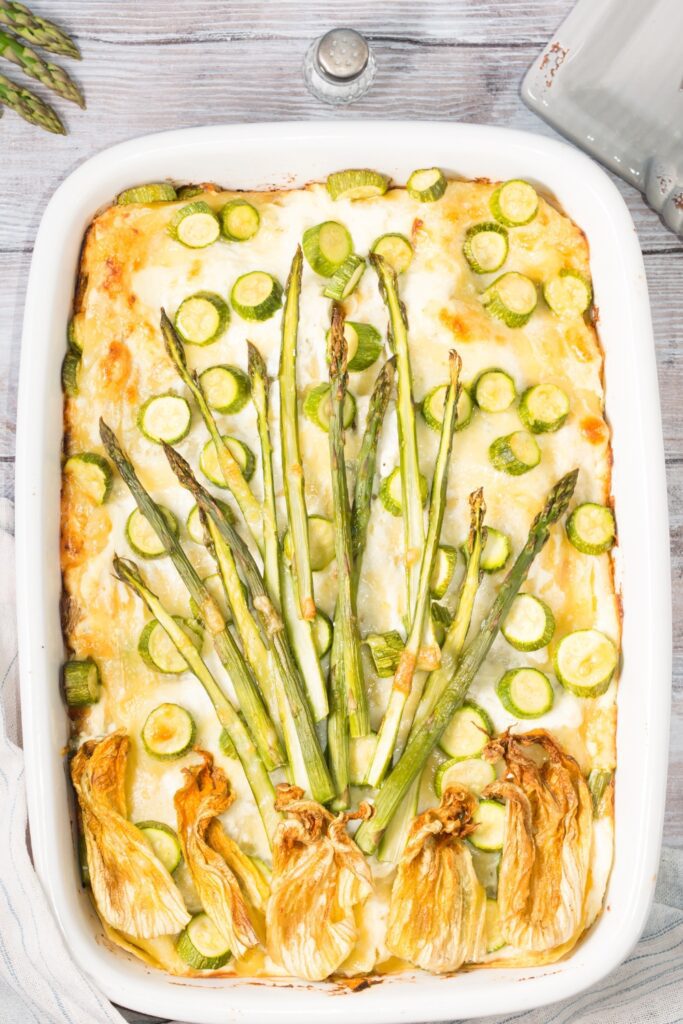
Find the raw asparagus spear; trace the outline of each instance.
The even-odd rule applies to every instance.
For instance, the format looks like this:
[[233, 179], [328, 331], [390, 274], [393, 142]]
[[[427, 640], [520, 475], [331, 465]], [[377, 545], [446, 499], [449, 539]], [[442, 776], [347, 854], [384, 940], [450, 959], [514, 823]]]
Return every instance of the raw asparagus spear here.
[[550, 492], [544, 506], [531, 525], [527, 541], [501, 586], [476, 636], [464, 650], [456, 669], [431, 713], [414, 733], [401, 757], [379, 790], [375, 803], [375, 813], [372, 819], [362, 824], [355, 837], [360, 849], [369, 854], [373, 853], [401, 801], [422, 768], [466, 694], [477, 672], [487, 655], [498, 633], [500, 627], [534, 560], [548, 539], [551, 527], [565, 512], [575, 488], [578, 470], [574, 470], [560, 479]]
[[198, 607], [200, 615], [212, 637], [217, 654], [233, 685], [237, 699], [266, 767], [270, 770], [286, 762], [274, 725], [269, 717], [260, 694], [241, 653], [226, 624], [218, 607], [155, 503], [139, 481], [132, 464], [121, 448], [114, 434], [104, 421], [100, 419], [100, 434], [104, 446], [132, 494], [138, 506], [164, 545], [177, 571]]
[[158, 598], [144, 582], [135, 563], [116, 556], [114, 560], [114, 569], [117, 577], [141, 597], [155, 618], [160, 623], [194, 675], [204, 687], [213, 705], [220, 722], [232, 741], [255, 799], [270, 843], [281, 817], [274, 807], [274, 791], [270, 778], [248, 731], [241, 718], [204, 662], [192, 642]]
[[[389, 702], [380, 729], [374, 755], [365, 780], [372, 786], [378, 786], [392, 758], [405, 706], [412, 688], [430, 597], [430, 585], [446, 504], [449, 467], [457, 414], [457, 404], [460, 391], [459, 376], [461, 360], [453, 350], [449, 357], [450, 380], [446, 396], [440, 439], [431, 492], [427, 535], [422, 553], [417, 591], [411, 628], [395, 674]], [[417, 491], [419, 501], [419, 483], [416, 478]]]
[[72, 39], [55, 24], [33, 13], [23, 3], [8, 1], [0, 4], [0, 23], [12, 28], [15, 33], [32, 44], [50, 52], [64, 55], [77, 59], [81, 58], [80, 51]]
[[52, 63], [44, 61], [40, 55], [11, 36], [0, 30], [0, 55], [20, 67], [29, 76], [39, 81], [44, 85], [66, 99], [76, 103], [84, 109], [85, 103], [83, 95], [66, 71]]
[[16, 112], [27, 121], [55, 134], [66, 134], [65, 128], [56, 112], [46, 103], [30, 91], [23, 88], [4, 76], [0, 74], [0, 102]]
[[285, 291], [285, 301], [282, 322], [282, 337], [279, 376], [280, 392], [280, 415], [282, 454], [282, 467], [289, 522], [289, 529], [292, 539], [294, 576], [301, 618], [312, 621], [316, 614], [309, 547], [308, 524], [303, 471], [298, 432], [298, 410], [296, 380], [296, 364], [300, 298], [303, 256], [300, 245], [294, 256]]
[[253, 606], [256, 610], [278, 667], [278, 677], [282, 680], [299, 739], [313, 797], [321, 803], [327, 802], [335, 793], [316, 733], [313, 719], [296, 665], [287, 642], [284, 625], [267, 592], [262, 575], [247, 546], [209, 493], [199, 484], [185, 460], [168, 445], [163, 446], [169, 462], [180, 483], [193, 494], [198, 505], [213, 522], [230, 548], [251, 596]]

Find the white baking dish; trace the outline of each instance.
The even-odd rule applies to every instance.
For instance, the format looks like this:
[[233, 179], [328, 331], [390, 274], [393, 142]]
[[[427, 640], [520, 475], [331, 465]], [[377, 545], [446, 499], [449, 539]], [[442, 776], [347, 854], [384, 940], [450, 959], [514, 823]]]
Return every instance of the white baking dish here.
[[[644, 926], [655, 883], [663, 815], [668, 736], [671, 630], [667, 513], [663, 453], [654, 352], [645, 275], [634, 226], [617, 191], [597, 165], [571, 147], [533, 135], [486, 127], [432, 123], [369, 123], [269, 124], [192, 129], [151, 136], [115, 147], [86, 162], [58, 189], [46, 210], [36, 242], [27, 295], [20, 384], [17, 453], [17, 571], [22, 703], [31, 833], [35, 864], [75, 959], [110, 998], [131, 1008], [203, 1024], [231, 1021], [297, 1021], [413, 1022], [511, 1012], [571, 996], [602, 978], [627, 955]], [[354, 993], [329, 985], [251, 983], [245, 980], [189, 981], [169, 978], [110, 948], [102, 941], [100, 927], [79, 884], [70, 828], [70, 801], [62, 757], [68, 730], [58, 682], [63, 650], [60, 626], [59, 506], [62, 411], [59, 372], [83, 233], [95, 212], [125, 186], [149, 180], [218, 181], [236, 189], [299, 185], [346, 166], [376, 166], [403, 183], [414, 166], [439, 165], [453, 176], [498, 178], [527, 177], [558, 202], [585, 231], [589, 240], [601, 338], [606, 352], [607, 409], [614, 434], [614, 491], [618, 516], [624, 615], [624, 667], [619, 693], [616, 855], [604, 915], [567, 961], [545, 968], [463, 972], [449, 979], [417, 974], [394, 976]]]

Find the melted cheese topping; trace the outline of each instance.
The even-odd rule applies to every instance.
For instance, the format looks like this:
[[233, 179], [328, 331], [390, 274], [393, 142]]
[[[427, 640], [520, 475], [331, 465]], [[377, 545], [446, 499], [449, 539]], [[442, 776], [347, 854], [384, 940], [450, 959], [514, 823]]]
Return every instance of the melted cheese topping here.
[[[183, 526], [193, 499], [177, 485], [160, 448], [143, 437], [135, 422], [140, 405], [153, 394], [186, 391], [164, 350], [159, 327], [160, 307], [172, 317], [184, 298], [203, 289], [227, 297], [236, 278], [250, 270], [265, 270], [284, 284], [294, 250], [306, 228], [327, 220], [341, 220], [351, 233], [355, 252], [366, 253], [381, 234], [397, 231], [411, 239], [416, 254], [399, 284], [410, 322], [410, 348], [415, 402], [447, 377], [448, 351], [458, 348], [466, 384], [487, 368], [500, 367], [514, 379], [519, 393], [532, 384], [552, 381], [568, 394], [572, 411], [559, 433], [538, 435], [541, 463], [524, 477], [507, 476], [493, 469], [487, 452], [492, 439], [521, 428], [515, 406], [498, 414], [475, 411], [470, 425], [455, 437], [442, 542], [459, 547], [467, 536], [469, 492], [484, 486], [488, 524], [508, 533], [516, 553], [549, 488], [563, 473], [580, 466], [576, 500], [606, 503], [610, 496], [610, 443], [603, 412], [602, 355], [595, 332], [582, 318], [558, 319], [541, 302], [525, 328], [512, 330], [485, 312], [479, 296], [496, 275], [473, 275], [462, 255], [463, 234], [472, 224], [491, 219], [488, 202], [494, 186], [484, 182], [450, 182], [442, 200], [423, 205], [398, 188], [375, 200], [333, 202], [322, 184], [291, 191], [241, 194], [259, 209], [261, 230], [246, 243], [217, 243], [202, 250], [189, 250], [170, 237], [166, 227], [181, 204], [111, 207], [94, 220], [85, 240], [76, 313], [77, 329], [83, 347], [78, 396], [65, 401], [65, 452], [102, 451], [98, 430], [100, 415], [115, 430], [151, 495], [177, 515], [185, 548], [202, 577], [216, 571], [206, 550], [189, 540]], [[64, 486], [62, 563], [66, 605], [65, 638], [75, 657], [95, 657], [104, 683], [101, 702], [73, 716], [76, 742], [123, 727], [132, 739], [128, 792], [130, 820], [157, 819], [176, 825], [172, 799], [192, 754], [172, 763], [151, 760], [139, 739], [146, 716], [159, 702], [174, 701], [189, 709], [197, 723], [197, 744], [211, 751], [230, 778], [238, 797], [225, 817], [226, 826], [248, 852], [269, 857], [262, 826], [239, 763], [224, 757], [217, 743], [221, 729], [202, 686], [189, 674], [168, 677], [150, 670], [137, 653], [138, 638], [148, 616], [140, 601], [111, 575], [112, 554], [130, 555], [123, 529], [135, 502], [119, 477], [105, 506], [93, 507]], [[584, 556], [570, 545], [562, 528], [556, 527], [523, 587], [549, 603], [557, 622], [556, 639], [575, 629], [596, 627], [619, 643], [620, 621], [610, 556]], [[402, 627], [405, 593], [402, 522], [374, 501], [359, 597], [361, 633]], [[590, 277], [587, 243], [578, 227], [541, 199], [537, 217], [526, 226], [510, 230], [506, 270], [518, 270], [540, 284], [566, 266]], [[615, 766], [615, 682], [599, 700], [581, 700], [555, 684], [555, 706], [534, 724], [551, 730], [584, 769]], [[297, 370], [300, 395], [326, 378], [325, 334], [329, 324], [329, 301], [322, 296], [323, 281], [304, 264]], [[233, 312], [228, 330], [214, 345], [185, 348], [192, 370], [229, 362], [246, 369], [246, 338], [260, 348], [272, 375], [277, 375], [281, 316], [248, 324]], [[497, 732], [515, 723], [496, 696], [495, 684], [506, 669], [529, 664], [552, 674], [551, 647], [529, 654], [515, 651], [500, 634], [473, 684], [470, 695], [490, 714]], [[309, 515], [332, 513], [327, 436], [302, 416], [299, 422]], [[391, 868], [375, 864], [377, 884], [348, 973], [366, 972], [386, 958], [383, 936]], [[143, 564], [144, 576], [174, 614], [189, 615], [188, 594], [167, 558]], [[388, 319], [371, 269], [345, 304], [347, 319], [371, 323], [384, 333]], [[357, 400], [357, 425], [347, 432], [347, 456], [352, 474], [378, 364], [350, 376], [349, 386]], [[396, 412], [392, 404], [387, 412], [378, 450], [378, 477], [398, 465]], [[217, 416], [222, 432], [236, 435], [258, 451], [254, 409], [248, 404], [237, 415]], [[597, 891], [590, 899], [599, 908], [607, 879], [612, 829], [595, 838]], [[439, 438], [417, 415], [421, 471], [431, 480]], [[381, 721], [392, 680], [375, 678], [366, 662], [373, 728]], [[190, 433], [177, 447], [196, 469], [207, 434], [196, 412]], [[334, 564], [314, 577], [317, 603], [329, 614], [333, 611], [336, 587]], [[502, 577], [484, 575], [471, 628], [476, 629]], [[278, 400], [275, 386], [270, 395], [274, 449], [278, 453]], [[203, 654], [229, 691], [227, 679], [207, 640]], [[208, 192], [202, 197], [216, 210], [236, 194]], [[197, 910], [189, 881], [181, 868], [180, 881], [189, 906]], [[463, 570], [462, 559], [449, 593], [452, 605]], [[279, 458], [275, 458], [276, 485], [284, 514]], [[436, 802], [427, 777], [422, 804]], [[251, 486], [262, 496], [258, 467]], [[262, 972], [278, 974], [278, 967], [265, 961]], [[431, 769], [443, 758], [435, 752]]]

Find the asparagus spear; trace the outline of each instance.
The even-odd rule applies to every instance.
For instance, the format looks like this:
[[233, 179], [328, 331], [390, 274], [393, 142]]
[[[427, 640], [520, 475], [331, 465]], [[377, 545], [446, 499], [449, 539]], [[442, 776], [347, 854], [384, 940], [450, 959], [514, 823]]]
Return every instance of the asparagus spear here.
[[0, 103], [6, 105], [12, 109], [27, 121], [55, 134], [66, 134], [66, 130], [59, 117], [52, 107], [28, 90], [23, 88], [4, 76], [0, 74]]
[[395, 674], [389, 702], [379, 732], [374, 755], [367, 774], [366, 782], [373, 787], [379, 784], [391, 760], [405, 707], [412, 688], [430, 597], [430, 585], [446, 504], [449, 466], [457, 414], [457, 404], [460, 391], [459, 376], [461, 360], [453, 350], [449, 356], [450, 381], [446, 396], [438, 453], [434, 473], [430, 501], [427, 537], [423, 548], [413, 617], [410, 631]]
[[282, 465], [290, 531], [292, 540], [294, 577], [301, 617], [306, 620], [313, 620], [316, 613], [309, 548], [308, 523], [302, 461], [299, 442], [296, 376], [297, 341], [299, 321], [299, 305], [303, 259], [301, 247], [297, 246], [285, 291], [285, 299], [282, 323], [282, 339], [279, 374], [280, 392], [280, 417], [282, 452]]
[[141, 484], [130, 461], [123, 451], [114, 434], [104, 421], [100, 419], [100, 433], [104, 446], [132, 494], [138, 506], [164, 545], [177, 571], [198, 607], [200, 615], [212, 637], [217, 654], [233, 685], [238, 702], [268, 771], [283, 764], [285, 759], [275, 728], [267, 713], [260, 694], [238, 647], [229, 630], [217, 605], [153, 500]]
[[0, 4], [0, 23], [12, 28], [16, 34], [30, 43], [50, 52], [64, 55], [77, 59], [81, 58], [78, 47], [71, 38], [53, 23], [33, 13], [22, 3], [8, 1]]
[[27, 75], [39, 81], [47, 87], [66, 99], [76, 103], [84, 109], [85, 103], [83, 95], [68, 73], [57, 65], [44, 61], [40, 55], [0, 29], [0, 55], [22, 68]]
[[369, 854], [374, 853], [377, 845], [401, 801], [443, 733], [454, 713], [461, 704], [477, 672], [487, 655], [498, 633], [500, 627], [534, 560], [548, 539], [551, 526], [564, 514], [575, 488], [578, 470], [574, 470], [560, 479], [550, 492], [544, 506], [531, 525], [527, 541], [501, 586], [478, 633], [465, 649], [444, 691], [431, 712], [413, 734], [399, 760], [385, 780], [377, 795], [374, 815], [371, 820], [362, 824], [355, 837], [360, 849]]
[[194, 675], [204, 687], [213, 705], [220, 722], [232, 741], [255, 799], [270, 842], [282, 816], [274, 808], [274, 791], [271, 781], [261, 758], [244, 723], [226, 695], [183, 630], [142, 578], [134, 562], [115, 556], [114, 565], [116, 576], [138, 594], [164, 629]]
[[282, 680], [299, 739], [313, 797], [321, 803], [327, 802], [335, 794], [315, 729], [313, 717], [305, 697], [302, 683], [286, 639], [284, 625], [267, 592], [262, 575], [247, 546], [233, 526], [225, 517], [213, 497], [198, 483], [186, 461], [168, 445], [164, 445], [166, 456], [181, 485], [192, 493], [199, 506], [212, 521], [230, 548], [251, 595], [252, 602], [268, 640], [278, 669], [278, 677]]
[[325, 681], [313, 635], [310, 621], [301, 618], [291, 571], [284, 561], [277, 531], [276, 506], [268, 415], [268, 380], [265, 364], [258, 350], [248, 341], [251, 394], [256, 409], [263, 468], [264, 499], [263, 508], [264, 572], [266, 588], [276, 609], [281, 607], [296, 660], [306, 685], [309, 700], [316, 722], [325, 719], [329, 709]]
[[242, 511], [245, 521], [261, 553], [264, 547], [261, 508], [248, 485], [235, 458], [225, 443], [206, 399], [197, 375], [188, 369], [183, 345], [173, 325], [163, 309], [161, 313], [161, 329], [167, 352], [172, 360], [180, 377], [192, 393], [208, 431], [215, 446], [220, 469], [226, 483]]

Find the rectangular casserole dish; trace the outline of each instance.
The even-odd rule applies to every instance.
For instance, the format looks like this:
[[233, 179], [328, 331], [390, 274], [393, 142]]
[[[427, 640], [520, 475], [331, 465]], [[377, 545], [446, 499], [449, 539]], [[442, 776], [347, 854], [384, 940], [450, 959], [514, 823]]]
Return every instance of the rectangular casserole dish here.
[[[22, 701], [31, 833], [36, 866], [76, 961], [113, 1000], [135, 1009], [204, 1024], [229, 1020], [347, 1020], [350, 1012], [361, 1022], [424, 1021], [516, 1011], [572, 996], [603, 977], [625, 957], [641, 932], [652, 896], [661, 839], [667, 755], [671, 628], [665, 477], [653, 343], [644, 271], [634, 226], [613, 184], [587, 157], [561, 144], [523, 133], [478, 126], [367, 122], [338, 124], [285, 124], [188, 129], [125, 143], [88, 161], [59, 188], [46, 210], [37, 240], [28, 288], [20, 384], [17, 453], [17, 572]], [[83, 234], [95, 212], [123, 188], [145, 180], [215, 180], [236, 189], [297, 186], [344, 166], [376, 166], [404, 183], [419, 155], [421, 165], [440, 165], [449, 176], [529, 179], [585, 231], [589, 241], [601, 340], [605, 351], [607, 413], [613, 432], [613, 489], [619, 518], [619, 581], [624, 605], [623, 668], [619, 696], [615, 861], [604, 914], [569, 959], [545, 968], [474, 971], [450, 978], [408, 973], [352, 989], [338, 986], [249, 981], [244, 979], [184, 981], [161, 976], [104, 945], [97, 919], [79, 885], [69, 826], [71, 804], [62, 755], [69, 733], [57, 680], [64, 653], [60, 626], [59, 511], [62, 399], [58, 383], [65, 331]]]

